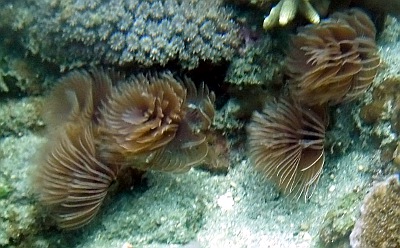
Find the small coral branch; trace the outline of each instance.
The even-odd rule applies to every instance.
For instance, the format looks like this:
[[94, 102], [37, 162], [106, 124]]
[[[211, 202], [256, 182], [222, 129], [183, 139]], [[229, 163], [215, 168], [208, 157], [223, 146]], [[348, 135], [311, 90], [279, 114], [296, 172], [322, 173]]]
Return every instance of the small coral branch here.
[[263, 28], [267, 30], [279, 25], [284, 26], [290, 22], [294, 19], [298, 11], [308, 20], [312, 23], [320, 23], [320, 17], [318, 13], [314, 8], [310, 2], [310, 0], [281, 0], [276, 6], [272, 8], [268, 16], [264, 19]]

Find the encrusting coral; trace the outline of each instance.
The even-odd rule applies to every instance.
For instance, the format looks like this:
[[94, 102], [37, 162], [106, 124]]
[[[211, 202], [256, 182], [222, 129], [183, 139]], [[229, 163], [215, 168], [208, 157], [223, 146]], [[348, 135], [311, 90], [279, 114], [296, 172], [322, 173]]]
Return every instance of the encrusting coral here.
[[368, 16], [360, 10], [356, 9], [351, 9], [344, 12], [338, 12], [331, 15], [330, 18], [316, 25], [309, 25], [299, 29], [299, 33], [292, 38], [292, 44], [288, 53], [286, 63], [286, 68], [287, 74], [290, 78], [288, 81], [290, 91], [293, 98], [306, 105], [321, 105], [327, 103], [332, 105], [353, 100], [369, 88], [377, 72], [380, 62], [375, 41], [376, 30], [374, 25]]
[[207, 135], [214, 117], [214, 95], [203, 83], [198, 89], [188, 77], [183, 80], [177, 79], [169, 72], [146, 76], [140, 75], [124, 81], [119, 74], [97, 70], [73, 72], [63, 78], [50, 97], [48, 112], [45, 116], [50, 132], [49, 142], [44, 148], [35, 171], [35, 187], [41, 203], [50, 209], [51, 214], [56, 220], [60, 228], [75, 229], [87, 224], [96, 214], [114, 182], [126, 177], [125, 171], [132, 168], [140, 171], [153, 170], [182, 172], [209, 160], [209, 151]]
[[400, 227], [399, 223], [400, 213], [400, 190], [399, 175], [395, 175], [388, 178], [386, 181], [375, 184], [365, 198], [361, 207], [361, 215], [358, 219], [350, 236], [350, 243], [352, 248], [367, 248], [390, 247], [400, 247]]
[[[400, 122], [400, 78], [395, 76], [387, 76], [380, 79], [371, 92], [371, 96], [366, 100], [366, 104], [360, 108], [359, 114], [360, 120], [359, 126], [361, 131], [365, 132], [374, 137], [374, 141], [381, 151], [381, 161], [389, 162], [396, 158], [399, 151], [398, 144], [399, 146]], [[394, 160], [396, 166], [387, 168], [393, 173], [398, 171], [398, 165], [400, 165], [400, 160]], [[367, 127], [363, 125], [367, 123]]]
[[282, 99], [276, 102], [271, 102], [267, 104], [261, 113], [257, 112], [253, 114], [252, 120], [247, 129], [248, 133], [248, 147], [250, 160], [253, 162], [257, 170], [261, 172], [265, 177], [276, 183], [283, 192], [287, 194], [291, 194], [297, 197], [304, 195], [306, 199], [310, 197], [320, 176], [324, 162], [324, 144], [326, 123], [324, 110], [320, 110], [314, 111], [287, 100]]
[[258, 85], [268, 85], [276, 82], [280, 83], [282, 76], [282, 71], [284, 59], [284, 53], [280, 43], [272, 39], [271, 35], [263, 34], [262, 36], [254, 38], [254, 41], [251, 37], [251, 31], [243, 31], [245, 36], [247, 35], [246, 47], [234, 57], [231, 62], [226, 73], [225, 80], [228, 84], [246, 87]]
[[231, 11], [222, 5], [222, 0], [106, 0], [76, 0], [70, 1], [46, 0], [38, 2], [33, 2], [28, 8], [26, 19], [32, 21], [24, 26], [24, 39], [27, 49], [47, 60], [67, 68], [75, 67], [84, 64], [109, 64], [121, 66], [128, 66], [134, 64], [145, 67], [157, 65], [165, 65], [170, 62], [178, 62], [182, 67], [190, 69], [196, 68], [201, 61], [209, 61], [213, 63], [218, 63], [232, 58], [241, 42], [238, 31], [239, 27], [233, 19]]

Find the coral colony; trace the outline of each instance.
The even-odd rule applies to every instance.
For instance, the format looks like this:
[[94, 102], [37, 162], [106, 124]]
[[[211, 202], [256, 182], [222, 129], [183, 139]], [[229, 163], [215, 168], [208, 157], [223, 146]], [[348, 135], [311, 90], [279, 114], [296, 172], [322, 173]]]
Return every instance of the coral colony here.
[[89, 63], [100, 64], [117, 64], [121, 66], [132, 65], [147, 67], [154, 65], [165, 65], [169, 62], [177, 60], [182, 67], [192, 69], [198, 66], [199, 62], [207, 60], [215, 63], [232, 58], [240, 42], [238, 25], [233, 21], [231, 12], [224, 8], [220, 7], [220, 1], [210, 0], [116, 0], [112, 1], [88, 0], [65, 3], [61, 1], [41, 1], [32, 11], [37, 13], [27, 34], [27, 48], [34, 52], [39, 52], [41, 56], [47, 60], [60, 62], [67, 68], [76, 65]]

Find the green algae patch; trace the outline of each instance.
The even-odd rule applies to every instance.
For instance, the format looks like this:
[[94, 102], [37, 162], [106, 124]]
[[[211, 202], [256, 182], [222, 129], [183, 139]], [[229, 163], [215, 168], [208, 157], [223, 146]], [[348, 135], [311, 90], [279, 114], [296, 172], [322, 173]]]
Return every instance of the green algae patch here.
[[0, 200], [8, 197], [9, 193], [11, 193], [12, 190], [10, 189], [12, 188], [4, 184], [0, 183]]

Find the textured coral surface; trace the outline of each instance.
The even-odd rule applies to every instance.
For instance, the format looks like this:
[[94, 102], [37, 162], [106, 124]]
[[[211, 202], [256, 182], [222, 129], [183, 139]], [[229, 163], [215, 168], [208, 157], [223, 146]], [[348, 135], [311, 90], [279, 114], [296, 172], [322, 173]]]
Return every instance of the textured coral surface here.
[[386, 181], [375, 184], [365, 198], [361, 210], [361, 215], [356, 224], [350, 236], [350, 243], [353, 248], [393, 247], [391, 248], [400, 247], [400, 227], [399, 223], [400, 215], [400, 185], [398, 175], [388, 178]]
[[138, 64], [142, 66], [164, 65], [171, 61], [175, 60], [185, 68], [194, 68], [198, 66], [199, 62], [207, 60], [214, 63], [231, 59], [239, 43], [238, 30], [237, 24], [233, 21], [231, 12], [220, 5], [222, 1], [206, 0], [140, 0], [85, 0], [63, 1], [44, 0], [33, 3], [30, 10], [32, 22], [26, 28], [26, 45], [32, 52], [40, 54], [43, 58], [68, 67], [89, 63], [104, 63], [118, 65]]

